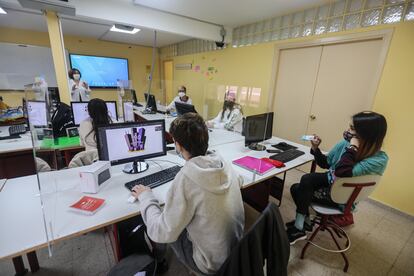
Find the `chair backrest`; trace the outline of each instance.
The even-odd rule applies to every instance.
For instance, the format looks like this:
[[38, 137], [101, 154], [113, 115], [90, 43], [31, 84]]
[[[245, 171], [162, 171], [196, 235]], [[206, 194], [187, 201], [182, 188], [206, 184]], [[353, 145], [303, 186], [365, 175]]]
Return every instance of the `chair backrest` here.
[[351, 204], [356, 203], [367, 198], [371, 194], [375, 188], [376, 184], [380, 181], [381, 177], [380, 175], [366, 175], [362, 176], [351, 177], [341, 178], [336, 178], [336, 179], [331, 188], [331, 198], [335, 203], [342, 204]]
[[96, 150], [89, 150], [87, 151], [83, 151], [78, 153], [73, 157], [68, 166], [70, 168], [74, 168], [89, 165], [98, 160], [98, 151]]
[[[290, 247], [283, 220], [280, 214], [279, 209], [274, 203], [269, 203], [260, 216], [243, 237], [233, 249], [230, 255], [215, 276], [250, 275], [258, 276], [265, 275], [287, 275], [287, 268], [290, 252]], [[265, 273], [263, 265], [266, 258], [266, 271]]]
[[51, 171], [51, 167], [50, 166], [47, 162], [42, 159], [38, 157], [35, 157], [36, 166], [37, 172], [46, 172]]

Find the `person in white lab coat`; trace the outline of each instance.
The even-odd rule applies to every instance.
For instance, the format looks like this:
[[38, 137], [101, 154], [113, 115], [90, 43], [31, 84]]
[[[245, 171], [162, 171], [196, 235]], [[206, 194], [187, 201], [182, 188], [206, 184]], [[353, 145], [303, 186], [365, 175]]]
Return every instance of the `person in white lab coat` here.
[[35, 77], [35, 81], [32, 86], [32, 89], [34, 93], [36, 102], [37, 101], [48, 101], [48, 85], [44, 78], [42, 77]]
[[71, 100], [74, 101], [81, 101], [85, 102], [90, 100], [90, 93], [91, 91], [88, 84], [85, 81], [81, 80], [81, 73], [78, 69], [74, 68], [73, 68], [68, 72], [69, 78], [69, 85], [71, 93]]
[[173, 100], [167, 107], [167, 109], [168, 111], [175, 110], [175, 102], [190, 104], [192, 104], [192, 100], [186, 95], [186, 87], [184, 86], [180, 86], [178, 90], [178, 94]]
[[235, 95], [231, 93], [227, 92], [225, 96], [225, 99], [223, 104], [223, 108], [214, 119], [207, 121], [207, 126], [210, 128], [217, 128], [226, 129], [231, 131], [242, 132], [243, 115], [241, 106], [235, 102]]

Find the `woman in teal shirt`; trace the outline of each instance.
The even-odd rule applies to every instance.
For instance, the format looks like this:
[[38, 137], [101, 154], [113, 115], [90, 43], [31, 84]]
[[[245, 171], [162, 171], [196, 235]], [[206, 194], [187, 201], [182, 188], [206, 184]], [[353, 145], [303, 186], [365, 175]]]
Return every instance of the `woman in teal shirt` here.
[[335, 145], [326, 157], [319, 148], [321, 140], [316, 134], [312, 141], [311, 154], [313, 154], [316, 162], [321, 168], [328, 169], [328, 171], [323, 173], [311, 173], [303, 175], [299, 183], [292, 185], [291, 189], [291, 193], [297, 208], [296, 211], [296, 219], [286, 224], [289, 242], [293, 245], [296, 241], [306, 239], [306, 231], [312, 231], [309, 216], [309, 208], [315, 191], [323, 188], [330, 187], [337, 177], [348, 177], [366, 175], [382, 175], [386, 167], [388, 160], [387, 154], [381, 150], [382, 144], [386, 133], [387, 127], [386, 119], [383, 115], [373, 112], [360, 112], [353, 116], [349, 129], [344, 132], [344, 139]]

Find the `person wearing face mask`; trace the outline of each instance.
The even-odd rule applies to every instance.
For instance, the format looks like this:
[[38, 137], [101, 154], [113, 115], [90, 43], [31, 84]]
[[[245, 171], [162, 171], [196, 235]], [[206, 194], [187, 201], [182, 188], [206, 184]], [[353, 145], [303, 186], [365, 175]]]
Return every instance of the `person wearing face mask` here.
[[78, 69], [74, 68], [73, 68], [68, 72], [69, 78], [69, 85], [71, 93], [71, 100], [74, 101], [81, 101], [85, 102], [90, 100], [90, 93], [91, 91], [88, 84], [85, 81], [81, 80], [81, 73]]
[[180, 86], [178, 90], [178, 94], [173, 100], [167, 107], [167, 109], [168, 111], [175, 110], [175, 102], [190, 104], [192, 104], [192, 100], [186, 95], [186, 87], [184, 86]]
[[231, 131], [242, 132], [242, 126], [243, 116], [241, 106], [236, 103], [234, 94], [227, 92], [225, 98], [222, 109], [215, 118], [207, 122], [207, 126], [210, 128], [217, 128], [226, 129]]
[[314, 191], [327, 190], [327, 196], [323, 200], [325, 204], [328, 203], [336, 207], [341, 208], [330, 199], [329, 193], [329, 189], [337, 177], [349, 177], [367, 175], [382, 175], [386, 167], [388, 160], [387, 154], [381, 149], [387, 129], [387, 122], [383, 115], [373, 112], [359, 112], [352, 117], [349, 129], [343, 133], [343, 140], [338, 143], [329, 151], [328, 155], [324, 155], [319, 148], [322, 141], [316, 134], [311, 142], [311, 152], [314, 156], [318, 166], [329, 171], [321, 173], [311, 173], [303, 175], [299, 183], [292, 185], [290, 191], [296, 206], [296, 219], [286, 224], [288, 237], [291, 244], [294, 244], [296, 241], [306, 239], [306, 235], [305, 231], [312, 231], [312, 228], [309, 216], [309, 207], [314, 196]]
[[173, 121], [170, 127], [170, 133], [174, 139], [177, 152], [187, 161], [173, 181], [166, 195], [164, 208], [162, 208], [150, 188], [142, 185], [135, 186], [132, 193], [139, 201], [139, 207], [144, 221], [146, 225], [149, 238], [156, 243], [169, 243], [180, 261], [189, 267], [199, 275], [210, 275], [216, 273], [230, 254], [232, 248], [242, 238], [244, 226], [244, 208], [240, 188], [242, 184], [242, 179], [234, 170], [231, 165], [222, 159], [219, 155], [207, 153], [209, 136], [208, 130], [202, 117], [194, 113], [187, 113]]

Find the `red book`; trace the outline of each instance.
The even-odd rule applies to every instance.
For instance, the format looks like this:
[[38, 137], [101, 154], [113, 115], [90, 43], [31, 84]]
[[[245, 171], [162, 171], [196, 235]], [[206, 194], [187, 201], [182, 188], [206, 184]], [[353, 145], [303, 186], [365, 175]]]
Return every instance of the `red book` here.
[[85, 214], [92, 215], [98, 211], [102, 206], [106, 200], [102, 199], [88, 196], [84, 196], [78, 201], [70, 206], [73, 210], [79, 211]]

